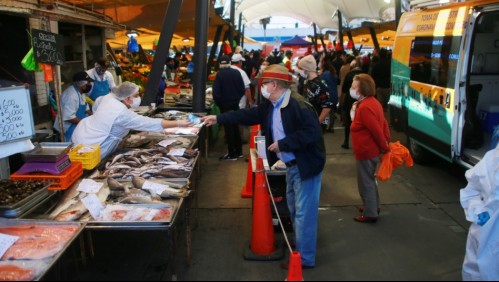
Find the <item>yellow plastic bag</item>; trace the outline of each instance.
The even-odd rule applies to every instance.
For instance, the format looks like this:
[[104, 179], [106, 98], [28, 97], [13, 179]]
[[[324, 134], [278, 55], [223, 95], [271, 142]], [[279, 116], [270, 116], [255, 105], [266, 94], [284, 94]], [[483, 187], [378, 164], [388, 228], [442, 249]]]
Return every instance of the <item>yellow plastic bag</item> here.
[[31, 71], [37, 71], [37, 72], [41, 71], [39, 64], [35, 61], [33, 48], [31, 48], [22, 60], [21, 63], [21, 64], [26, 70]]

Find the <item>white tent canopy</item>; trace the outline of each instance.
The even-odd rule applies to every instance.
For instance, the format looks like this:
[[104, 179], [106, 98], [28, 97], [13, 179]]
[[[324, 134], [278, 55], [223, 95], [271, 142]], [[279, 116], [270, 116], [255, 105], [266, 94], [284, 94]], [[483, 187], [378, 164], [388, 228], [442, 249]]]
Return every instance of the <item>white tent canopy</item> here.
[[364, 18], [376, 20], [391, 20], [384, 18], [383, 13], [390, 8], [394, 8], [394, 0], [390, 1], [380, 0], [327, 0], [323, 1], [311, 0], [242, 0], [236, 9], [236, 15], [242, 14], [245, 22], [250, 22], [268, 17], [277, 16], [284, 16], [297, 19], [305, 23], [315, 23], [319, 29], [338, 29], [338, 19], [336, 11], [341, 11], [344, 21], [349, 22], [354, 19], [360, 18]]

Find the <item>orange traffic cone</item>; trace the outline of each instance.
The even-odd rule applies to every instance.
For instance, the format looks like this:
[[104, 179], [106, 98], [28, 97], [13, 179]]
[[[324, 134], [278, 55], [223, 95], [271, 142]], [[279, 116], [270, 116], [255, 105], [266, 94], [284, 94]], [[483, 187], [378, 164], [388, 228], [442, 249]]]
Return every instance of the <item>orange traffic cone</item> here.
[[253, 197], [253, 174], [251, 157], [250, 153], [248, 157], [248, 164], [246, 185], [242, 187], [241, 196], [243, 198], [249, 198]]
[[299, 252], [293, 251], [290, 256], [289, 264], [288, 273], [286, 280], [287, 281], [303, 281], [302, 268], [301, 259], [301, 255]]
[[[247, 176], [246, 185], [242, 187], [241, 196], [243, 198], [249, 198], [253, 197], [253, 174], [251, 160], [251, 151], [248, 156], [248, 165]], [[255, 136], [259, 136], [258, 135], [260, 129], [260, 125], [253, 125], [255, 126], [251, 126], [250, 133], [249, 148], [251, 149], [255, 149]]]
[[245, 250], [244, 258], [250, 260], [280, 260], [283, 256], [282, 246], [281, 248], [276, 247], [275, 239], [270, 207], [270, 199], [262, 158], [258, 158], [256, 163], [255, 180], [255, 185], [253, 207], [252, 236], [249, 250]]

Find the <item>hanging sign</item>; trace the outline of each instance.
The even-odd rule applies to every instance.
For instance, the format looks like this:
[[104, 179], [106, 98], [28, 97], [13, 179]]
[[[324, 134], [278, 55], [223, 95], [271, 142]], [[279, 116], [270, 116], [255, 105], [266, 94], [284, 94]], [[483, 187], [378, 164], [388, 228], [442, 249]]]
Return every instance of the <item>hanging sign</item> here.
[[64, 39], [62, 35], [40, 30], [32, 29], [32, 37], [35, 60], [40, 63], [54, 64], [63, 65], [65, 60], [64, 51]]

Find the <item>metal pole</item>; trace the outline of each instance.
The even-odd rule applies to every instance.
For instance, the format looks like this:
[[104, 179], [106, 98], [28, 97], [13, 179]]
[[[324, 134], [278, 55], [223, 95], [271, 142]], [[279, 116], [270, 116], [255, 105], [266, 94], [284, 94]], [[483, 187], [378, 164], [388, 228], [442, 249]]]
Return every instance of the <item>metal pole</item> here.
[[245, 27], [243, 24], [242, 28], [241, 43], [241, 47], [244, 51], [244, 42], [245, 34], [244, 36], [245, 31]]
[[342, 19], [342, 15], [341, 11], [338, 10], [337, 17], [338, 15], [338, 32], [339, 42], [342, 47], [343, 47], [344, 42], [343, 41], [343, 30]]
[[376, 32], [374, 26], [370, 26], [369, 28], [372, 40], [373, 40], [374, 48], [379, 50], [380, 49], [379, 42], [378, 43]]
[[209, 13], [209, 1], [205, 0], [196, 0], [196, 17], [195, 38], [194, 63], [193, 92], [193, 113], [202, 113], [206, 112], [205, 99], [206, 81], [207, 77], [206, 60], [208, 35]]
[[242, 42], [243, 38], [242, 40], [241, 34], [242, 34], [241, 30], [242, 14], [243, 13], [239, 13], [238, 31], [239, 32], [238, 35], [239, 35], [238, 38], [238, 45], [243, 45]]
[[313, 38], [314, 48], [316, 53], [318, 53], [317, 37], [316, 25], [317, 24], [313, 23], [314, 36]]
[[156, 52], [153, 60], [150, 74], [145, 92], [144, 98], [142, 101], [142, 105], [149, 105], [156, 102], [157, 95], [159, 84], [166, 60], [169, 54], [169, 50], [177, 21], [179, 16], [183, 0], [170, 0], [167, 9], [163, 22], [162, 30], [160, 35]]
[[60, 101], [61, 92], [60, 75], [60, 66], [58, 65], [52, 65], [53, 72], [54, 76], [54, 88], [57, 107], [57, 114], [59, 117], [60, 135], [61, 142], [71, 141], [69, 140], [65, 140], [64, 128], [63, 123], [61, 106]]
[[[232, 49], [233, 47], [234, 35], [234, 31], [235, 13], [235, 0], [231, 0], [230, 9], [230, 21], [229, 25], [230, 29], [229, 38], [229, 44]], [[232, 51], [234, 51], [233, 49]]]
[[214, 39], [213, 38], [213, 43], [210, 51], [210, 55], [208, 60], [207, 69], [208, 75], [209, 75], [213, 66], [213, 62], [215, 57], [216, 51], [217, 51], [220, 39], [221, 33], [223, 29], [223, 25], [218, 25], [217, 28]]

